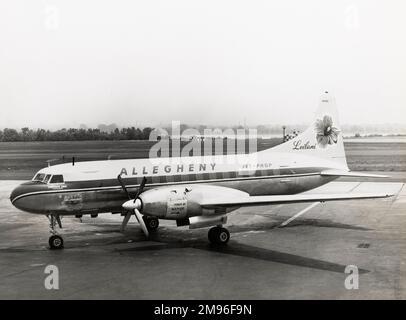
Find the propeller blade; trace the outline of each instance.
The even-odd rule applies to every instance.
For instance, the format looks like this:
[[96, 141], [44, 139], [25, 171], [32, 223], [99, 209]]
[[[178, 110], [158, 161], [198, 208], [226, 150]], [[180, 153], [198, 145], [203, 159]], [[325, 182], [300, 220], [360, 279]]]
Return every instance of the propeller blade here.
[[144, 176], [141, 183], [139, 188], [138, 189], [137, 193], [134, 199], [134, 204], [136, 200], [143, 191], [144, 188], [147, 181], [146, 177]]
[[124, 232], [125, 228], [128, 223], [131, 216], [131, 212], [128, 212], [125, 216], [122, 223], [120, 230], [122, 232]]
[[117, 176], [117, 178], [122, 188], [127, 195], [128, 199], [132, 199], [131, 198], [126, 187], [125, 186], [121, 178], [121, 174]]
[[149, 233], [147, 228], [145, 224], [141, 214], [138, 210], [139, 209], [134, 209], [134, 213], [143, 231], [147, 238], [149, 235]]

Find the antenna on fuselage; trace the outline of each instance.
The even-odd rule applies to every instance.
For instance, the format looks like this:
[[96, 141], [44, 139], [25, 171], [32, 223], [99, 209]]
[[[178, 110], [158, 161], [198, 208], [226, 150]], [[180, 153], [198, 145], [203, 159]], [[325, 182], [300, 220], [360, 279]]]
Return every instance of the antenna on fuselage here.
[[72, 166], [76, 165], [75, 164], [75, 157], [72, 157]]
[[287, 141], [286, 140], [286, 126], [284, 125], [282, 126], [283, 132], [283, 142]]
[[51, 166], [51, 162], [57, 161], [60, 159], [48, 159], [50, 160], [46, 160], [46, 161], [48, 165], [49, 168]]

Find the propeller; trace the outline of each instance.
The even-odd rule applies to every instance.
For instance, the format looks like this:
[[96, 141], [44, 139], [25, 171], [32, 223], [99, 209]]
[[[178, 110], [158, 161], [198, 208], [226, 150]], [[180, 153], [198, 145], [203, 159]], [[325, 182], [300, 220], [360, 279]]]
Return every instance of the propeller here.
[[144, 233], [148, 238], [149, 233], [141, 214], [139, 210], [141, 210], [142, 204], [141, 200], [139, 199], [139, 195], [143, 192], [145, 185], [147, 181], [146, 177], [143, 177], [142, 181], [138, 189], [134, 199], [132, 199], [122, 179], [120, 174], [117, 178], [122, 188], [127, 195], [129, 200], [124, 203], [122, 207], [128, 211], [126, 215], [123, 220], [121, 227], [121, 232], [123, 232], [132, 214], [134, 214]]

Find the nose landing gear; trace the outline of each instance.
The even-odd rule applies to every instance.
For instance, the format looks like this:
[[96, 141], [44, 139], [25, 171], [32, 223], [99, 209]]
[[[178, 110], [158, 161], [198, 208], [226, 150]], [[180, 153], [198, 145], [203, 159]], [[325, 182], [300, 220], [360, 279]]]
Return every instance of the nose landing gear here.
[[49, 244], [50, 249], [54, 250], [63, 248], [63, 238], [59, 235], [57, 234], [56, 227], [57, 223], [60, 229], [62, 226], [61, 220], [59, 215], [49, 214], [51, 215], [47, 215], [48, 220], [49, 218], [50, 224], [50, 231], [51, 235], [48, 242]]

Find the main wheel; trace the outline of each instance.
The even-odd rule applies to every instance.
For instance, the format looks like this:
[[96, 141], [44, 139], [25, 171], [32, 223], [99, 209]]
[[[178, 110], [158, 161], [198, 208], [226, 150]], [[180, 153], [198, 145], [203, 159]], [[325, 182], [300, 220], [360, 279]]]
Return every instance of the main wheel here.
[[154, 218], [143, 216], [143, 219], [148, 230], [151, 231], [156, 231], [159, 226], [159, 220], [156, 218]]
[[62, 249], [63, 247], [63, 240], [61, 236], [57, 235], [54, 235], [49, 238], [49, 245], [51, 249]]
[[227, 244], [230, 238], [230, 234], [228, 230], [224, 228], [220, 227], [214, 227], [209, 230], [208, 235], [209, 241], [213, 244], [222, 245]]

